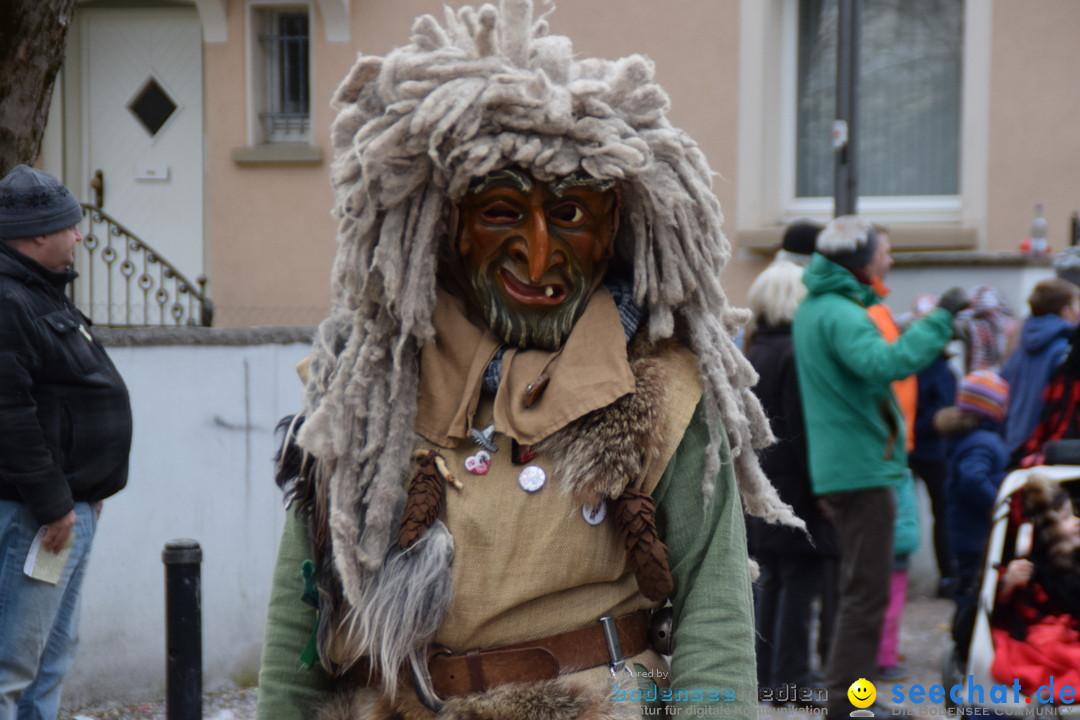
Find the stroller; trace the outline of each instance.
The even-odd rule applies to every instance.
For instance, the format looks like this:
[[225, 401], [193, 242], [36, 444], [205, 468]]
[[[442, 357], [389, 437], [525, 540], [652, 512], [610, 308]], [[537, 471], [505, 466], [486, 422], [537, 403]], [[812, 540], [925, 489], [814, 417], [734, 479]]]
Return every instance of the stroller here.
[[[1061, 483], [1076, 502], [1080, 495], [1080, 464], [1037, 467], [1014, 471], [1007, 476], [999, 488], [994, 507], [991, 533], [987, 543], [982, 575], [974, 605], [969, 608], [969, 614], [959, 613], [954, 625], [952, 639], [945, 655], [942, 677], [946, 693], [945, 706], [962, 714], [991, 714], [1017, 717], [1035, 715], [1043, 706], [1039, 701], [1017, 691], [1012, 679], [994, 679], [990, 669], [995, 659], [994, 626], [1002, 621], [994, 613], [1000, 567], [1005, 567], [1013, 558], [1027, 556], [1031, 550], [1032, 528], [1024, 515], [1021, 492], [1029, 475], [1037, 472], [1053, 482]], [[1057, 705], [1054, 709], [1055, 715], [1080, 718], [1080, 687], [1072, 704]], [[958, 685], [960, 690], [954, 693], [948, 691]], [[982, 692], [973, 692], [972, 687], [981, 688]], [[990, 692], [995, 685], [999, 692]]]

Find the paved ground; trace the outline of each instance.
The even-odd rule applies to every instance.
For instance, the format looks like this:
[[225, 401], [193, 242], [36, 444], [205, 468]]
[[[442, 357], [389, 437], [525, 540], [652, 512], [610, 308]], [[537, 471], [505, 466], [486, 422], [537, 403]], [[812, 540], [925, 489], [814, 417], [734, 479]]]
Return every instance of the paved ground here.
[[[887, 683], [877, 681], [876, 686], [879, 699], [887, 706], [893, 684], [902, 684], [906, 690], [914, 684], [920, 684], [925, 688], [942, 683], [943, 658], [949, 642], [953, 605], [952, 601], [922, 597], [909, 599], [902, 624], [900, 649], [907, 672], [906, 678], [900, 681]], [[807, 720], [824, 716], [791, 709], [777, 710], [763, 704], [760, 709], [760, 720]], [[913, 712], [917, 707], [907, 702], [903, 707]], [[928, 706], [924, 703], [919, 709], [922, 714], [926, 714]]]
[[[155, 700], [144, 704], [134, 705], [102, 704], [98, 706], [73, 710], [62, 710], [57, 720], [164, 720], [166, 716], [166, 703], [162, 700]], [[256, 688], [245, 688], [203, 696], [202, 717], [206, 720], [252, 720], [255, 716], [257, 693]]]
[[[901, 629], [901, 649], [908, 672], [907, 678], [903, 682], [907, 687], [917, 682], [925, 687], [941, 683], [941, 666], [949, 635], [948, 625], [951, 618], [952, 602], [943, 600], [924, 598], [911, 598], [908, 603]], [[203, 719], [208, 720], [254, 720], [257, 689], [249, 688], [207, 695], [203, 698]], [[112, 704], [61, 712], [59, 720], [163, 720], [166, 716], [165, 702], [160, 700], [138, 705], [124, 706]], [[760, 720], [810, 720], [821, 717], [808, 712], [776, 709], [763, 704], [760, 709]], [[878, 688], [879, 695], [887, 695], [887, 688], [880, 682]]]

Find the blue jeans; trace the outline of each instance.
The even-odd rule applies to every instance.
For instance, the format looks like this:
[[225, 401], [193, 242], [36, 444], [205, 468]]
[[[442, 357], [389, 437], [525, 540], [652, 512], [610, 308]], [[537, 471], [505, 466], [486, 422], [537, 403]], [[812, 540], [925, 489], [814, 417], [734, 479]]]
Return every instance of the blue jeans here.
[[22, 503], [0, 500], [0, 720], [55, 720], [59, 711], [61, 682], [74, 661], [78, 643], [78, 615], [80, 590], [97, 521], [93, 507], [87, 503], [77, 503], [74, 545], [58, 585], [53, 585], [32, 579], [24, 574], [23, 567], [32, 541], [40, 526]]

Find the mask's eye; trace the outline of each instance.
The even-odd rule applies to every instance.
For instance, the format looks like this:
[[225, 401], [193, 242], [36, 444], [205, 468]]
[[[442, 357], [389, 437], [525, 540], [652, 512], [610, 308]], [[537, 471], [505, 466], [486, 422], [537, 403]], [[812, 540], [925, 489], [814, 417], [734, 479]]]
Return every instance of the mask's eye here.
[[556, 206], [549, 211], [549, 216], [558, 224], [565, 227], [577, 227], [583, 224], [588, 217], [582, 207], [575, 202], [567, 202]]
[[504, 201], [496, 201], [482, 208], [480, 212], [480, 216], [485, 222], [493, 224], [512, 224], [518, 222], [522, 219], [522, 213], [516, 208], [510, 204]]

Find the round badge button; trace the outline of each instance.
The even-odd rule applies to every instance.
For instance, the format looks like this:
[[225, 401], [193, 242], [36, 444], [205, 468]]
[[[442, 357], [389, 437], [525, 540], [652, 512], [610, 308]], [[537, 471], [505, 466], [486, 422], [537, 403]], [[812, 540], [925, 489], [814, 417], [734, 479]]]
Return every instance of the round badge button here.
[[596, 526], [602, 523], [606, 517], [607, 509], [607, 505], [606, 501], [602, 500], [594, 507], [587, 504], [582, 506], [582, 515], [586, 523], [592, 526]]
[[546, 474], [544, 470], [538, 466], [531, 465], [524, 468], [520, 473], [518, 479], [519, 486], [527, 492], [532, 493], [539, 491], [544, 485], [546, 481]]

